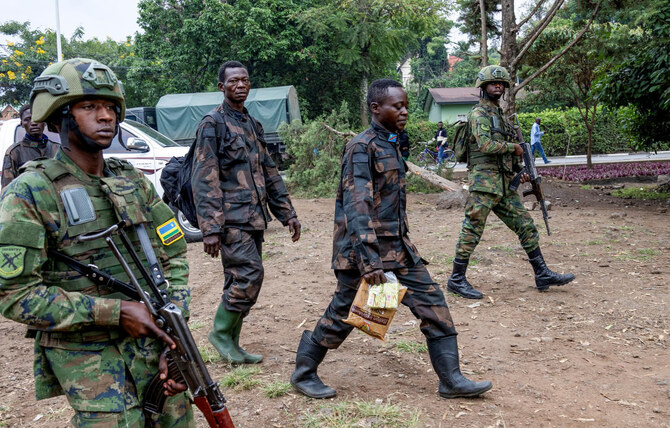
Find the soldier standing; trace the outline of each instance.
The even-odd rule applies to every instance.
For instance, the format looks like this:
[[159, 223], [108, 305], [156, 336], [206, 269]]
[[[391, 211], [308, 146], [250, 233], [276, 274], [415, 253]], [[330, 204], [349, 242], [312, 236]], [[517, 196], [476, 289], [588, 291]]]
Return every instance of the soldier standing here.
[[[499, 101], [509, 84], [509, 74], [505, 68], [498, 66], [488, 66], [479, 71], [476, 85], [480, 90], [480, 101], [467, 116], [470, 135], [468, 146], [468, 165], [469, 195], [465, 208], [465, 216], [456, 247], [456, 255], [453, 262], [453, 271], [447, 286], [448, 290], [466, 298], [481, 299], [484, 295], [469, 284], [465, 276], [470, 256], [474, 251], [484, 230], [488, 214], [492, 211], [513, 231], [517, 234], [534, 270], [536, 287], [540, 291], [546, 291], [551, 286], [560, 286], [570, 282], [576, 277], [572, 274], [558, 274], [548, 269], [543, 258], [539, 245], [539, 235], [532, 219], [524, 207], [517, 192], [509, 190], [509, 185], [514, 174], [521, 170], [522, 147], [516, 141], [514, 128], [504, 117]], [[522, 182], [528, 181], [528, 175], [523, 175]]]
[[408, 289], [402, 301], [421, 322], [421, 331], [426, 337], [431, 362], [439, 378], [439, 394], [445, 398], [468, 397], [478, 396], [493, 387], [490, 381], [473, 382], [465, 378], [460, 372], [456, 330], [443, 294], [438, 286], [431, 278], [416, 248], [409, 240], [406, 210], [405, 167], [400, 155], [397, 141], [399, 133], [403, 131], [408, 115], [408, 103], [407, 96], [400, 83], [390, 79], [381, 79], [371, 83], [366, 101], [373, 117], [370, 127], [349, 141], [345, 148], [342, 160], [341, 176], [335, 207], [335, 226], [332, 265], [338, 282], [330, 304], [312, 332], [304, 330], [297, 352], [295, 369], [290, 380], [297, 391], [312, 398], [329, 398], [336, 394], [335, 390], [325, 385], [317, 375], [317, 369], [329, 349], [337, 349], [353, 329], [351, 325], [344, 323], [363, 277], [369, 284], [385, 283], [384, 271], [392, 271]]
[[[54, 158], [35, 161], [5, 189], [0, 205], [0, 310], [5, 317], [29, 325], [35, 341], [35, 387], [38, 400], [64, 394], [75, 411], [72, 424], [78, 427], [143, 426], [195, 427], [190, 402], [185, 394], [186, 386], [167, 378], [166, 344], [174, 349], [174, 341], [156, 325], [144, 304], [129, 300], [123, 295], [86, 277], [52, 255], [55, 250], [85, 264], [92, 264], [121, 281], [128, 283], [128, 277], [103, 240], [83, 242], [77, 238], [119, 223], [145, 228], [165, 276], [170, 281], [171, 299], [187, 313], [190, 299], [185, 239], [180, 239], [167, 246], [159, 240], [157, 228], [174, 219], [171, 209], [164, 204], [143, 174], [124, 161], [103, 158], [102, 151], [110, 146], [124, 116], [125, 104], [121, 83], [107, 66], [89, 59], [76, 58], [51, 65], [36, 79], [31, 98], [34, 120], [45, 123], [61, 135], [61, 146]], [[150, 417], [143, 415], [142, 402], [147, 386], [157, 371], [161, 372], [168, 398], [164, 414]], [[140, 254], [139, 238], [134, 229], [127, 233]]]
[[215, 110], [218, 116], [206, 115], [199, 126], [195, 144], [192, 179], [193, 193], [200, 228], [203, 234], [204, 252], [215, 258], [220, 250], [224, 274], [224, 283], [222, 300], [215, 315], [213, 329], [209, 335], [209, 340], [225, 360], [235, 363], [260, 363], [263, 355], [249, 354], [238, 344], [243, 321], [257, 300], [263, 281], [262, 247], [264, 232], [271, 218], [269, 210], [284, 226], [288, 226], [294, 243], [300, 238], [301, 227], [279, 172], [267, 149], [262, 126], [248, 112], [244, 105], [250, 89], [249, 75], [244, 65], [236, 61], [227, 61], [220, 67], [218, 89], [224, 93], [224, 102]]
[[20, 108], [19, 114], [21, 125], [25, 130], [25, 135], [22, 141], [12, 144], [6, 151], [3, 163], [2, 178], [2, 188], [6, 187], [12, 180], [18, 176], [20, 167], [26, 163], [34, 159], [46, 157], [50, 158], [54, 156], [60, 145], [57, 143], [49, 140], [47, 136], [43, 134], [45, 124], [41, 122], [34, 122], [32, 119], [31, 105], [27, 104]]

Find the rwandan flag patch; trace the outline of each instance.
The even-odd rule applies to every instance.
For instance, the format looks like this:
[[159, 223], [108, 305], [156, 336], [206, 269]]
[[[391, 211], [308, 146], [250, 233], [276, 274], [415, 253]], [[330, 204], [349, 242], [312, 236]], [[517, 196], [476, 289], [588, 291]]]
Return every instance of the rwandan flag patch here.
[[389, 142], [397, 142], [397, 140], [398, 134], [390, 133], [388, 139]]
[[157, 233], [164, 245], [168, 246], [182, 238], [184, 235], [182, 231], [174, 218], [161, 225], [156, 228]]

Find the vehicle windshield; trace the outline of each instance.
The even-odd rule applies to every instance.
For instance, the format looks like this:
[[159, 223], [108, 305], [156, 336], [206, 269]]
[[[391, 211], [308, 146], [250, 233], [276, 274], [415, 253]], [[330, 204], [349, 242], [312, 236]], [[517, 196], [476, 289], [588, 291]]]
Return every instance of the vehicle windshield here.
[[124, 122], [129, 124], [138, 129], [142, 132], [146, 134], [157, 141], [161, 146], [166, 147], [181, 147], [178, 143], [149, 127], [136, 121], [128, 119], [125, 119]]

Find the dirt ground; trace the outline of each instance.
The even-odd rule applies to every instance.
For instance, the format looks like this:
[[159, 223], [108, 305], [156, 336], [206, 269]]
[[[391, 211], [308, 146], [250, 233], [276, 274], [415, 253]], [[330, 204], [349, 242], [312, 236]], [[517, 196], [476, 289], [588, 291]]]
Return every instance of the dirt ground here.
[[[245, 323], [241, 340], [246, 349], [264, 354], [260, 385], [249, 390], [223, 389], [236, 427], [302, 427], [305, 414], [317, 414], [337, 402], [367, 402], [397, 405], [408, 412], [419, 412], [419, 427], [670, 427], [670, 312], [670, 224], [667, 203], [624, 200], [609, 197], [607, 186], [586, 190], [575, 184], [546, 182], [546, 195], [552, 203], [551, 236], [547, 236], [538, 211], [531, 212], [540, 229], [542, 249], [550, 268], [559, 272], [574, 272], [578, 278], [571, 284], [542, 293], [535, 291], [532, 272], [514, 234], [492, 215], [467, 275], [471, 283], [486, 295], [481, 302], [446, 294], [459, 335], [462, 369], [473, 380], [492, 380], [494, 387], [481, 398], [446, 400], [437, 395], [437, 381], [426, 352], [404, 352], [397, 344], [424, 343], [417, 322], [406, 308], [400, 308], [384, 343], [355, 330], [340, 349], [328, 353], [318, 372], [323, 380], [339, 392], [335, 400], [311, 400], [291, 392], [277, 398], [267, 398], [260, 387], [275, 381], [287, 382], [292, 371], [299, 338], [304, 329], [311, 329], [328, 304], [336, 283], [330, 269], [333, 199], [294, 199], [303, 227], [302, 240], [291, 244], [288, 231], [273, 221], [265, 239], [265, 283], [259, 300]], [[0, 426], [53, 427], [67, 426], [72, 413], [63, 397], [34, 402], [31, 340], [23, 338], [24, 326], [2, 319], [0, 323], [4, 344], [0, 351]], [[436, 210], [437, 195], [409, 195], [408, 209], [412, 242], [416, 244], [436, 282], [445, 287], [462, 216], [461, 209]], [[188, 244], [193, 294], [191, 323], [197, 343], [204, 347], [222, 286], [221, 263], [204, 256], [201, 244]], [[231, 368], [220, 362], [208, 364], [214, 378], [221, 379]], [[384, 426], [370, 419], [354, 426]], [[197, 426], [206, 426], [200, 415]]]

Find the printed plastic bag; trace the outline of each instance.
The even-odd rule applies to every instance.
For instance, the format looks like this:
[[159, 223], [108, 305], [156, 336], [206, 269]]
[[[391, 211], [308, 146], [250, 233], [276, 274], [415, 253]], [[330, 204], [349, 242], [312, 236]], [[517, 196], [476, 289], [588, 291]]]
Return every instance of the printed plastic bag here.
[[400, 285], [398, 282], [397, 278], [393, 272], [385, 272], [386, 283], [370, 286], [367, 303], [368, 307], [376, 309], [379, 308], [385, 308], [392, 309], [397, 308], [399, 300], [398, 301], [398, 296]]
[[[368, 304], [368, 300], [370, 293], [370, 285], [364, 280], [362, 280], [356, 295], [350, 309], [348, 317], [343, 321], [359, 329], [369, 335], [385, 342], [385, 335], [388, 329], [397, 309], [397, 302], [401, 301], [407, 289], [405, 286], [399, 285], [398, 290], [396, 308], [371, 308]], [[398, 279], [395, 279], [396, 284]]]

